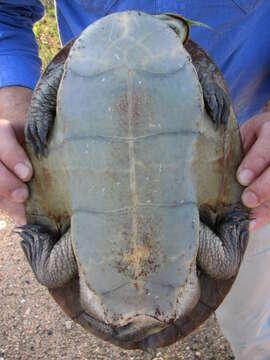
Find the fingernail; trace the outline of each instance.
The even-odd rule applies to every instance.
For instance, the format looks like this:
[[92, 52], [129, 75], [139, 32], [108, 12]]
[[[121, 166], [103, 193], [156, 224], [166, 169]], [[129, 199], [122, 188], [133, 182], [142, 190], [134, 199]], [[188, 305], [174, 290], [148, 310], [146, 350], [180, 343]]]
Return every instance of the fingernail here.
[[249, 185], [254, 178], [254, 172], [248, 169], [244, 169], [244, 170], [239, 171], [237, 175], [238, 180], [240, 184], [245, 186]]
[[251, 231], [255, 229], [256, 227], [256, 220], [252, 220], [251, 222], [250, 220], [249, 227], [249, 231]]
[[24, 203], [28, 196], [28, 192], [27, 189], [23, 188], [19, 188], [19, 189], [14, 190], [11, 195], [13, 200], [14, 201], [18, 203]]
[[22, 163], [18, 163], [14, 168], [14, 170], [16, 174], [20, 179], [24, 180], [28, 178], [30, 174], [31, 169], [30, 168], [30, 167]]
[[248, 207], [252, 207], [250, 208], [256, 207], [260, 204], [259, 203], [257, 196], [253, 192], [249, 191], [245, 192], [244, 192], [242, 196], [242, 200], [243, 204], [247, 206]]

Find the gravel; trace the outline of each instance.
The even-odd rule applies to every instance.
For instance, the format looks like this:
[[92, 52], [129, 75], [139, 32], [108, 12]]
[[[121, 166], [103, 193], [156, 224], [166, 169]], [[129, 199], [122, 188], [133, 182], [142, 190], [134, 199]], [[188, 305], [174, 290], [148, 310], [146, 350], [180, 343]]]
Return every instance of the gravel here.
[[[141, 351], [125, 351], [96, 338], [87, 333], [64, 314], [52, 299], [45, 288], [38, 284], [33, 276], [20, 247], [18, 236], [12, 232], [14, 225], [7, 217], [0, 213], [0, 360], [13, 359], [51, 359], [72, 360], [117, 359], [130, 360], [145, 359]], [[154, 360], [195, 360], [199, 359], [220, 360], [234, 359], [229, 344], [223, 336], [214, 317], [212, 317], [195, 332], [184, 340], [164, 349], [160, 349], [155, 355]]]

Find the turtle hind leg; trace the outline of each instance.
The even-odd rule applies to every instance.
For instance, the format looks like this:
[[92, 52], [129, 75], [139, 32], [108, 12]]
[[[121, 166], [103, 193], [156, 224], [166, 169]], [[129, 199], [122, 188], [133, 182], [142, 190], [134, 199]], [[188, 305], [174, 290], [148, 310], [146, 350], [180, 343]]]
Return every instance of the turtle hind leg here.
[[58, 239], [47, 231], [40, 225], [26, 225], [21, 227], [20, 227], [18, 232], [22, 239], [21, 244], [22, 248], [31, 267], [38, 281], [43, 285], [49, 288], [54, 288], [61, 287], [74, 277], [77, 275], [77, 263], [73, 252], [70, 231], [67, 232]]
[[227, 125], [230, 113], [230, 105], [231, 103], [229, 94], [226, 83], [222, 76], [222, 75], [217, 66], [206, 52], [195, 43], [191, 40], [188, 40], [185, 46], [186, 49], [189, 53], [192, 59], [192, 62], [197, 72], [202, 89], [206, 109], [211, 118], [215, 124], [217, 129], [222, 125], [226, 126]]
[[242, 258], [244, 254], [248, 239], [248, 233], [249, 213], [240, 205], [233, 206], [229, 206], [225, 208], [223, 214], [217, 217], [215, 227], [213, 230], [203, 222], [201, 221], [200, 226], [199, 247], [197, 257], [197, 263], [200, 269], [204, 271], [209, 276], [216, 279], [228, 279], [236, 275], [239, 269]]

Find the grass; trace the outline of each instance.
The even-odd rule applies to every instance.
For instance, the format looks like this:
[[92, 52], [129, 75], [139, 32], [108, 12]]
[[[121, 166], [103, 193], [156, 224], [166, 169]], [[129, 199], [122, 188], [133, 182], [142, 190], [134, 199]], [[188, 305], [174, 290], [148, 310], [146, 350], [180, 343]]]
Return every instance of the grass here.
[[38, 42], [39, 46], [39, 54], [41, 58], [43, 64], [42, 69], [46, 68], [45, 67], [52, 58], [59, 50], [61, 48], [61, 44], [60, 44], [54, 8], [51, 1], [45, 2], [46, 14], [39, 22], [35, 24], [34, 28], [34, 32]]

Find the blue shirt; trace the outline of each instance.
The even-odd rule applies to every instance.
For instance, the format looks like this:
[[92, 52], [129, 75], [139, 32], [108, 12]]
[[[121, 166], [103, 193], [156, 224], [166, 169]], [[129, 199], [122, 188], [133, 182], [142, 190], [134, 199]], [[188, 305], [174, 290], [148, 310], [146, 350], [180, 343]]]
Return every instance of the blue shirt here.
[[[229, 87], [233, 100], [235, 109], [240, 123], [261, 110], [266, 101], [270, 99], [270, 0], [144, 0], [56, 0], [56, 7], [60, 36], [63, 44], [80, 34], [85, 27], [101, 17], [113, 12], [128, 10], [139, 10], [154, 14], [165, 12], [177, 12], [189, 18], [201, 21], [211, 26], [212, 30], [199, 27], [192, 29], [191, 37], [207, 50], [222, 70]], [[43, 16], [44, 10], [40, 0], [0, 0], [0, 86], [20, 85], [33, 88], [39, 78], [41, 61], [38, 57], [38, 48], [32, 30], [33, 23]]]

